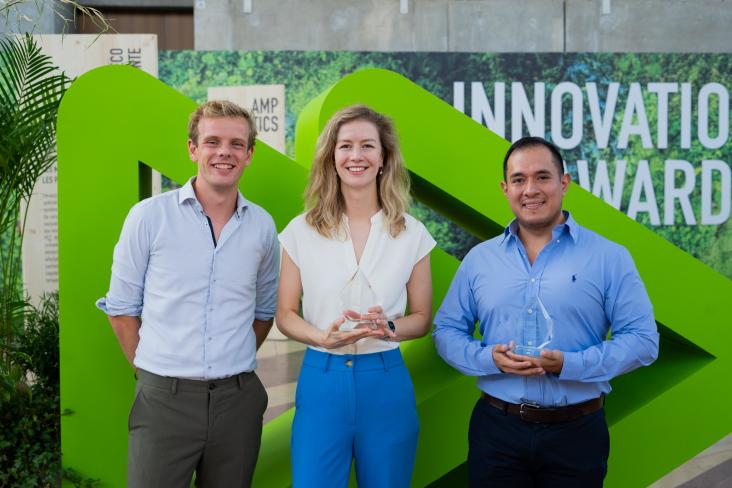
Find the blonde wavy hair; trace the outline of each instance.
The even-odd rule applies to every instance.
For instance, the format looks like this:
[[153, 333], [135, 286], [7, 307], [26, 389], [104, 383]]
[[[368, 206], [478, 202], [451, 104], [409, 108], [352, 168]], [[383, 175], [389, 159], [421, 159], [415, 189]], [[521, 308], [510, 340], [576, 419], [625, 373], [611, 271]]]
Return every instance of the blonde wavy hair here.
[[365, 105], [354, 105], [342, 109], [332, 116], [318, 139], [313, 163], [304, 197], [307, 223], [316, 229], [318, 233], [328, 238], [345, 238], [345, 230], [342, 225], [342, 216], [345, 211], [345, 203], [340, 187], [340, 180], [335, 167], [335, 148], [339, 131], [342, 126], [353, 121], [362, 120], [372, 123], [378, 129], [383, 156], [383, 171], [377, 177], [377, 194], [378, 202], [384, 214], [384, 223], [392, 237], [397, 237], [406, 227], [404, 214], [410, 203], [410, 181], [399, 146], [398, 138], [391, 119]]

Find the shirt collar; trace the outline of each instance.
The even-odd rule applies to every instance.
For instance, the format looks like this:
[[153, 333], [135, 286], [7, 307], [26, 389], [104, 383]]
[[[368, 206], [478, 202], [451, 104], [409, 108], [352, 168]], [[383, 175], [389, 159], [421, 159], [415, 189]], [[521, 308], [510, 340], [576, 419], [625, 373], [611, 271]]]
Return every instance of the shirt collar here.
[[378, 209], [380, 210], [372, 216], [370, 220], [372, 224], [373, 226], [373, 224], [382, 223], [384, 214], [382, 209]]
[[[379, 209], [375, 214], [371, 216], [370, 221], [372, 225], [375, 224], [380, 223], [383, 221], [384, 215], [383, 209]], [[342, 215], [342, 219], [345, 224], [348, 224], [349, 220], [345, 212]]]
[[567, 233], [572, 239], [576, 244], [579, 237], [580, 227], [568, 211], [563, 211], [566, 218], [565, 222], [556, 227], [555, 231], [559, 229], [560, 233]]
[[[202, 210], [202, 206], [196, 197], [193, 185], [196, 177], [193, 176], [179, 189], [178, 202], [182, 204], [187, 201], [192, 201], [197, 208]], [[237, 200], [236, 211], [237, 217], [241, 217], [246, 207], [249, 207], [250, 202], [244, 198], [240, 191], [237, 191]]]
[[[554, 227], [552, 234], [553, 238], [555, 239], [565, 233], [569, 235], [575, 243], [577, 241], [579, 234], [579, 226], [568, 211], [563, 211], [565, 218], [565, 222]], [[503, 236], [499, 244], [502, 244], [511, 238], [518, 239], [518, 223], [517, 219], [513, 219], [503, 231]]]
[[197, 199], [193, 187], [193, 181], [195, 180], [195, 176], [189, 179], [179, 190], [178, 197], [179, 205], [189, 200], [195, 202], [199, 207], [200, 205]]

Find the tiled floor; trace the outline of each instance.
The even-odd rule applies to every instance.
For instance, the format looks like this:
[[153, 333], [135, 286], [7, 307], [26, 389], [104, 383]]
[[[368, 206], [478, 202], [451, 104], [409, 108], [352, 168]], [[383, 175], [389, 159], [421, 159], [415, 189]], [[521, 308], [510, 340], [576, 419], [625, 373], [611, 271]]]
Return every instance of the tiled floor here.
[[[295, 390], [305, 346], [294, 341], [286, 340], [280, 334], [275, 334], [263, 344], [257, 354], [258, 367], [257, 372], [269, 393], [269, 405], [265, 415], [265, 423], [279, 415], [294, 405]], [[732, 433], [720, 441], [650, 486], [651, 488], [732, 488]]]
[[264, 417], [265, 424], [294, 405], [296, 383], [305, 349], [305, 345], [289, 340], [283, 340], [276, 337], [267, 339], [257, 352], [257, 373], [267, 390], [269, 398], [268, 408]]
[[650, 486], [650, 488], [727, 488], [732, 487], [732, 433], [718, 442]]

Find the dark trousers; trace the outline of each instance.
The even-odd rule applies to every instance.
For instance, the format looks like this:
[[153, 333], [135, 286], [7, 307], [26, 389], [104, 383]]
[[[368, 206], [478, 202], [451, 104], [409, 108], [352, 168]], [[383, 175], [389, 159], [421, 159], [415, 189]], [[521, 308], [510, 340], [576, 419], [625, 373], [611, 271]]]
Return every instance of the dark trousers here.
[[571, 421], [551, 424], [528, 423], [479, 399], [472, 413], [469, 429], [469, 448], [468, 463], [470, 487], [497, 487], [525, 488], [533, 487], [584, 488], [601, 487], [607, 471], [607, 461], [609, 453], [609, 435], [603, 409]]
[[163, 377], [139, 370], [135, 397], [129, 419], [128, 470], [128, 486], [134, 488], [188, 488], [195, 470], [197, 486], [206, 488], [225, 487], [250, 487], [260, 445], [263, 414], [267, 405], [267, 393], [255, 373], [244, 373], [223, 380], [200, 381]]

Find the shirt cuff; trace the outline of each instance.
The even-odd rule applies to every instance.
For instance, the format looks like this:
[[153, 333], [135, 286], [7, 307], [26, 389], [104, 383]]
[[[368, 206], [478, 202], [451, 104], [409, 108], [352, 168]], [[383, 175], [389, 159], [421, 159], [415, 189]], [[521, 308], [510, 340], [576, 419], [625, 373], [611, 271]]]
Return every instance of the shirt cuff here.
[[125, 316], [140, 317], [142, 310], [142, 306], [120, 306], [109, 302], [106, 296], [96, 300], [95, 306], [109, 316]]
[[573, 381], [580, 380], [583, 372], [582, 357], [582, 352], [563, 352], [563, 362], [562, 369], [559, 376], [559, 380], [568, 380]]
[[260, 321], [266, 321], [271, 320], [275, 317], [273, 312], [255, 312], [254, 319]]
[[488, 371], [485, 373], [489, 375], [494, 374], [505, 374], [498, 367], [495, 362], [493, 358], [492, 352], [495, 345], [494, 344], [484, 345], [484, 352], [487, 356], [485, 363], [487, 365], [486, 370]]

